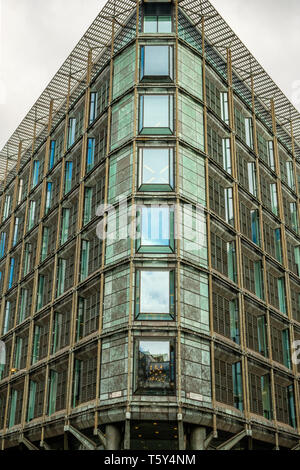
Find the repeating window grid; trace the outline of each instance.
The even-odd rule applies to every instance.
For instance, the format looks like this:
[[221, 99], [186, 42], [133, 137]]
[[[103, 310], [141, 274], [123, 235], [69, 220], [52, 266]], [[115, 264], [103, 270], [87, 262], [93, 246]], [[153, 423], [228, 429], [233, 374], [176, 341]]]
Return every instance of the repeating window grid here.
[[77, 331], [76, 333], [77, 337], [77, 341], [84, 337], [98, 330], [99, 314], [99, 306], [100, 302], [99, 293], [97, 292], [92, 294], [91, 294], [84, 298], [80, 296], [78, 300], [77, 323]]

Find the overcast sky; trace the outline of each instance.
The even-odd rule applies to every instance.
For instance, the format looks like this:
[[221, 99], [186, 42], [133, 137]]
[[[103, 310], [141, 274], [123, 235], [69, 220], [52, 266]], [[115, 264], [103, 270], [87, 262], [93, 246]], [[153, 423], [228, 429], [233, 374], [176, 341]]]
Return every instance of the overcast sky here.
[[[94, 19], [106, 0], [0, 0], [0, 150], [47, 85]], [[300, 35], [300, 0], [294, 0], [236, 0], [211, 0], [212, 3], [282, 90], [300, 111], [300, 62], [299, 57]]]

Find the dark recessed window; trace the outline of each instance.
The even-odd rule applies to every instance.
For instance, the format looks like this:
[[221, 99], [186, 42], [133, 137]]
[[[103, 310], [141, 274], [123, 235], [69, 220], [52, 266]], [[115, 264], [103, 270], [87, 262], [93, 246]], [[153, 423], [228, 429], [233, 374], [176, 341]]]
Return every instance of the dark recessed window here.
[[175, 393], [175, 350], [174, 341], [160, 339], [154, 340], [148, 340], [147, 339], [137, 341], [136, 346], [136, 388], [135, 393], [154, 395], [171, 395]]
[[173, 95], [164, 95], [140, 95], [139, 132], [141, 134], [168, 135], [173, 134], [174, 126]]
[[135, 311], [136, 320], [174, 320], [175, 314], [175, 302], [174, 298], [175, 276], [175, 272], [172, 270], [158, 271], [160, 270], [138, 270], [136, 273], [136, 288]]
[[145, 79], [152, 80], [173, 80], [173, 46], [162, 46], [158, 45], [152, 46], [141, 46], [141, 55], [140, 78], [141, 80]]
[[137, 227], [137, 249], [139, 252], [158, 253], [158, 252], [165, 253], [169, 253], [174, 251], [174, 209], [167, 206], [153, 207], [142, 207], [137, 213], [137, 218], [138, 222]]
[[139, 148], [139, 191], [172, 191], [174, 188], [174, 176], [173, 174], [174, 148]]

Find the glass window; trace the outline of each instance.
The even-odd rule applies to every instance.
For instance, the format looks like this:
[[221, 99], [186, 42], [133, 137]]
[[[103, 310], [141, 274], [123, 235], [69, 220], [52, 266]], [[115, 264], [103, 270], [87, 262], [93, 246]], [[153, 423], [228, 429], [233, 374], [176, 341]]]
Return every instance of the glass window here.
[[92, 217], [92, 208], [93, 192], [93, 188], [86, 187], [85, 189], [84, 200], [84, 225], [88, 224], [91, 221]]
[[50, 145], [49, 166], [49, 169], [52, 169], [54, 165], [55, 161], [55, 156], [56, 142], [55, 140], [51, 140]]
[[291, 364], [290, 345], [290, 336], [289, 329], [286, 329], [282, 331], [282, 336], [283, 356], [283, 361], [284, 365], [288, 368], [291, 368]]
[[32, 357], [32, 364], [34, 364], [39, 361], [39, 357], [40, 339], [41, 329], [39, 325], [35, 325], [34, 332], [33, 346]]
[[20, 220], [17, 216], [15, 219], [14, 231], [13, 238], [13, 246], [15, 246], [18, 240], [18, 236], [19, 222]]
[[6, 237], [6, 232], [2, 232], [1, 234], [0, 247], [0, 257], [2, 258], [5, 254]]
[[47, 182], [46, 196], [45, 211], [46, 213], [50, 210], [51, 206], [52, 195], [53, 183], [51, 182]]
[[270, 384], [270, 379], [268, 373], [267, 375], [261, 376], [261, 388], [262, 396], [263, 412], [263, 416], [267, 419], [272, 419], [271, 399]]
[[255, 289], [255, 293], [257, 296], [258, 297], [263, 300], [264, 296], [263, 288], [262, 271], [262, 265], [261, 261], [255, 261], [254, 264], [254, 269]]
[[23, 338], [21, 337], [17, 337], [16, 340], [15, 352], [15, 356], [14, 365], [15, 369], [20, 369], [21, 363], [21, 357], [23, 342]]
[[251, 162], [249, 163], [248, 164], [248, 177], [249, 187], [249, 191], [252, 195], [256, 197], [257, 195], [257, 187], [256, 172], [256, 168], [255, 163]]
[[41, 261], [44, 261], [46, 258], [48, 254], [48, 247], [49, 233], [49, 229], [48, 227], [44, 227], [43, 230], [42, 240], [41, 253]]
[[15, 263], [15, 259], [13, 258], [11, 258], [10, 262], [9, 279], [8, 288], [10, 289], [12, 287], [14, 279], [14, 273]]
[[268, 151], [269, 165], [272, 170], [275, 171], [275, 166], [274, 149], [274, 144], [273, 140], [269, 140], [268, 143]]
[[252, 241], [259, 246], [260, 246], [260, 233], [259, 216], [259, 212], [257, 209], [251, 211], [251, 227]]
[[23, 192], [23, 187], [24, 183], [23, 179], [20, 179], [19, 182], [18, 195], [17, 204], [20, 204], [22, 200]]
[[68, 148], [72, 146], [73, 145], [75, 141], [76, 129], [76, 118], [69, 118], [68, 131]]
[[300, 275], [300, 246], [296, 246], [298, 247], [295, 247], [295, 263], [297, 267], [297, 272], [299, 277]]
[[83, 361], [76, 359], [75, 358], [74, 368], [73, 389], [73, 408], [74, 408], [79, 405], [80, 399], [80, 388], [82, 375], [83, 367]]
[[32, 249], [32, 245], [28, 243], [25, 245], [24, 262], [24, 276], [25, 276], [29, 273], [30, 269], [31, 261]]
[[83, 281], [87, 276], [88, 278], [89, 266], [89, 241], [83, 240], [82, 239], [81, 248], [81, 255], [80, 274], [80, 281]]
[[50, 371], [49, 390], [49, 396], [48, 411], [49, 415], [53, 414], [56, 410], [56, 400], [57, 390], [58, 378], [58, 374], [56, 371], [52, 370]]
[[9, 428], [14, 426], [15, 424], [16, 411], [18, 396], [18, 390], [12, 388], [11, 393], [10, 414], [9, 419]]
[[279, 309], [282, 313], [286, 313], [286, 304], [285, 285], [285, 278], [281, 278], [277, 279], [278, 294], [279, 302]]
[[30, 201], [29, 212], [29, 216], [28, 227], [29, 231], [34, 225], [35, 221], [35, 219], [36, 201]]
[[290, 188], [294, 190], [295, 190], [294, 172], [293, 163], [292, 161], [288, 161], [287, 163], [286, 161], [287, 177], [287, 182]]
[[172, 20], [171, 16], [157, 15], [152, 15], [154, 16], [146, 15], [148, 16], [144, 16], [144, 33], [171, 33], [172, 31]]
[[66, 208], [65, 207], [62, 211], [62, 222], [61, 241], [61, 245], [62, 245], [67, 242], [69, 232], [70, 214], [70, 209]]
[[220, 93], [221, 111], [221, 117], [224, 122], [229, 125], [229, 116], [228, 97], [228, 93], [226, 92], [222, 92]]
[[289, 423], [292, 427], [296, 428], [297, 424], [296, 423], [295, 402], [294, 385], [291, 385], [287, 387], [287, 393], [289, 408]]
[[3, 221], [7, 219], [9, 215], [10, 211], [11, 201], [11, 196], [9, 195], [8, 194], [5, 198], [4, 208], [3, 213]]
[[276, 259], [280, 262], [282, 262], [282, 257], [281, 238], [281, 232], [280, 228], [276, 228], [274, 231], [275, 252]]
[[237, 362], [237, 363], [232, 364], [233, 386], [233, 388], [234, 406], [241, 411], [243, 411], [243, 396], [242, 379], [241, 366], [241, 362]]
[[7, 301], [5, 307], [5, 314], [3, 328], [3, 334], [5, 334], [7, 333], [9, 329], [10, 317], [11, 305], [10, 301]]
[[140, 79], [161, 79], [167, 78], [173, 81], [173, 46], [168, 46], [156, 45], [154, 46], [141, 46], [141, 51]]
[[298, 217], [297, 206], [295, 202], [291, 202], [293, 203], [290, 203], [290, 210], [292, 222], [292, 228], [298, 235], [299, 229]]
[[234, 217], [233, 198], [233, 190], [231, 187], [225, 189], [225, 210], [226, 220], [230, 225], [234, 225]]
[[137, 342], [137, 349], [136, 353], [137, 357], [136, 372], [136, 393], [145, 394], [164, 395], [175, 394], [175, 350], [173, 341], [161, 340], [141, 340]]
[[174, 155], [174, 149], [170, 148], [139, 148], [139, 190], [144, 191], [171, 191], [174, 187], [173, 165]]
[[39, 176], [39, 170], [40, 162], [37, 160], [33, 162], [33, 171], [32, 184], [32, 188], [36, 186], [38, 184]]
[[96, 92], [91, 92], [90, 97], [90, 103], [89, 120], [89, 124], [90, 124], [94, 121], [97, 116], [97, 111], [98, 93]]
[[240, 336], [239, 321], [239, 317], [238, 304], [236, 300], [232, 300], [234, 301], [230, 301], [229, 305], [230, 317], [230, 336], [232, 340], [238, 344], [240, 344]]
[[236, 282], [236, 257], [235, 242], [233, 241], [227, 243], [227, 252], [228, 272], [228, 277], [234, 282]]
[[87, 143], [87, 153], [86, 172], [88, 173], [94, 167], [95, 161], [95, 138], [88, 138]]
[[72, 178], [73, 162], [71, 161], [66, 161], [65, 170], [65, 194], [67, 194], [72, 188]]
[[36, 309], [37, 311], [41, 309], [43, 307], [43, 303], [44, 285], [44, 279], [45, 279], [43, 275], [40, 275], [38, 280], [38, 284], [37, 301], [37, 305]]
[[138, 225], [137, 226], [137, 250], [141, 252], [174, 252], [174, 209], [169, 207], [143, 207], [137, 214]]
[[66, 268], [66, 260], [61, 258], [58, 261], [58, 270], [57, 289], [57, 296], [59, 296], [63, 294], [65, 289]]
[[231, 173], [231, 145], [229, 137], [224, 139], [222, 139], [223, 157], [223, 167], [230, 175]]
[[163, 134], [167, 135], [173, 133], [174, 128], [173, 95], [141, 95], [140, 98], [139, 129], [140, 134]]
[[26, 289], [21, 289], [21, 297], [19, 315], [19, 323], [21, 323], [24, 321], [26, 313], [27, 302], [28, 298], [28, 290]]
[[271, 203], [271, 207], [272, 211], [275, 215], [278, 215], [278, 204], [277, 191], [277, 187], [276, 183], [271, 183], [273, 184], [270, 184]]
[[252, 122], [252, 118], [245, 118], [245, 127], [246, 143], [249, 147], [253, 149], [253, 133]]
[[29, 392], [28, 406], [27, 417], [27, 422], [32, 421], [30, 420], [34, 419], [35, 404], [36, 394], [37, 383], [31, 380], [30, 379]]
[[258, 342], [258, 347], [259, 351], [262, 355], [266, 357], [267, 355], [266, 333], [266, 322], [265, 317], [264, 315], [257, 318], [257, 322]]
[[174, 320], [175, 312], [174, 287], [175, 285], [175, 275], [174, 271], [142, 270], [138, 270], [136, 274], [136, 303], [135, 308], [136, 318], [140, 320]]
[[63, 317], [61, 313], [56, 313], [58, 312], [55, 313], [54, 322], [53, 334], [52, 351], [52, 355], [60, 349], [60, 344], [62, 329], [62, 323]]

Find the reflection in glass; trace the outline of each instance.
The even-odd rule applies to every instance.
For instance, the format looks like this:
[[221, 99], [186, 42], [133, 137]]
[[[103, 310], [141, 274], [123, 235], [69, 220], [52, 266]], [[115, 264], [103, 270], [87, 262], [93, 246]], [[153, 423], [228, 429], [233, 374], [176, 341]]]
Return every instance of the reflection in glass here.
[[145, 16], [144, 19], [144, 33], [171, 33], [172, 31], [172, 21], [171, 16], [160, 16], [154, 15], [152, 16]]
[[154, 185], [159, 185], [158, 190], [170, 190], [173, 186], [173, 149], [163, 148], [145, 148], [140, 150], [140, 182], [141, 190], [155, 190]]
[[174, 348], [172, 342], [163, 340], [157, 341], [139, 341], [137, 376], [137, 391], [148, 394], [162, 394], [169, 393], [175, 390], [175, 360]]
[[141, 46], [141, 80], [145, 77], [168, 77], [172, 78], [173, 60], [173, 50], [171, 46]]
[[169, 95], [142, 95], [140, 98], [140, 110], [139, 129], [140, 133], [169, 134], [173, 133], [173, 96]]
[[170, 287], [169, 271], [141, 271], [141, 281], [140, 279], [141, 287], [141, 291], [140, 308], [141, 312], [146, 313], [170, 313], [170, 301], [169, 297]]
[[169, 271], [147, 270], [137, 270], [136, 275], [136, 289], [135, 310], [136, 318], [140, 320], [174, 320], [174, 304], [175, 274], [173, 270]]
[[169, 246], [170, 240], [170, 214], [168, 208], [142, 208], [142, 223], [141, 240], [141, 244], [145, 246]]

